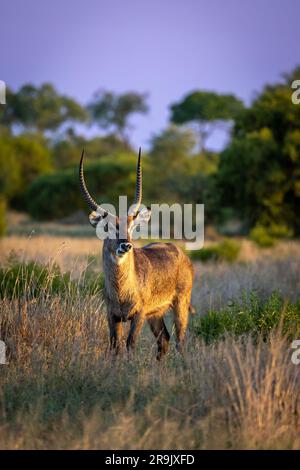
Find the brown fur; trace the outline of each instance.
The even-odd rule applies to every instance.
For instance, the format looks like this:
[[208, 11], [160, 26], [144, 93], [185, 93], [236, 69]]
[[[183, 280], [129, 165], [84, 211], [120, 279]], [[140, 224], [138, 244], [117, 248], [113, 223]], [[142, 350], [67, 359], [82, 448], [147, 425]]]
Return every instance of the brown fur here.
[[147, 320], [153, 333], [157, 340], [158, 350], [157, 358], [159, 359], [167, 351], [170, 336], [163, 320], [164, 314], [171, 308], [173, 309], [178, 350], [182, 349], [187, 326], [190, 307], [191, 292], [193, 281], [193, 267], [191, 262], [181, 249], [170, 243], [152, 243], [142, 248], [132, 248], [120, 261], [115, 255], [116, 246], [121, 242], [117, 240], [105, 239], [103, 250], [103, 262], [105, 278], [105, 297], [110, 333], [111, 347], [119, 350], [122, 333], [122, 321], [130, 321], [131, 325], [127, 341], [127, 349], [133, 348], [144, 321]]
[[110, 213], [97, 204], [88, 192], [84, 178], [83, 165], [84, 150], [82, 154], [79, 167], [79, 176], [80, 188], [84, 198], [93, 211], [89, 217], [90, 222], [95, 228], [104, 218], [109, 238], [105, 239], [103, 249], [103, 262], [105, 278], [105, 297], [110, 335], [111, 348], [119, 350], [122, 333], [122, 322], [127, 321], [131, 322], [127, 343], [128, 350], [134, 347], [139, 333], [146, 319], [156, 339], [158, 347], [158, 360], [167, 350], [170, 337], [163, 319], [164, 314], [171, 308], [173, 309], [177, 344], [177, 349], [182, 350], [188, 321], [188, 316], [191, 309], [190, 303], [194, 272], [192, 263], [182, 250], [171, 243], [152, 243], [142, 248], [134, 248], [131, 242], [131, 237], [135, 226], [149, 221], [152, 211], [148, 208], [140, 210], [142, 198], [142, 183], [141, 152], [140, 148], [137, 165], [135, 201], [129, 215], [121, 219]]

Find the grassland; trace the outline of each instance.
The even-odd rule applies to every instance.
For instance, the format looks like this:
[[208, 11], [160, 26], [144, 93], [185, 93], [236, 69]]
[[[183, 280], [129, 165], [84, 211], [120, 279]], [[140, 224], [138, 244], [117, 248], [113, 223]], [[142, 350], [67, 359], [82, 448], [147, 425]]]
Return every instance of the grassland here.
[[[254, 294], [262, 301], [267, 300], [276, 289], [284, 301], [298, 302], [300, 289], [300, 244], [295, 242], [281, 243], [271, 249], [262, 250], [242, 239], [239, 259], [233, 263], [195, 263], [196, 277], [193, 295], [193, 303], [197, 312], [191, 323], [184, 356], [179, 356], [173, 345], [166, 359], [160, 363], [155, 362], [155, 345], [146, 325], [141, 335], [135, 356], [128, 358], [124, 350], [118, 358], [112, 356], [108, 350], [107, 331], [104, 308], [100, 293], [86, 295], [80, 290], [51, 293], [45, 289], [35, 295], [27, 294], [33, 291], [29, 288], [21, 295], [1, 298], [0, 337], [7, 343], [7, 365], [0, 365], [1, 380], [0, 401], [0, 448], [63, 449], [136, 449], [293, 448], [300, 448], [300, 367], [291, 363], [291, 339], [282, 333], [281, 323], [270, 329], [268, 337], [259, 336], [255, 338], [248, 334], [232, 335], [228, 332], [222, 339], [207, 343], [194, 329], [200, 316], [230, 308], [231, 302], [249, 298]], [[102, 245], [97, 239], [38, 235], [27, 237], [13, 235], [0, 241], [0, 262], [4, 267], [12, 250], [18, 259], [45, 264], [57, 264], [63, 273], [68, 271], [75, 283], [101, 269], [100, 254]], [[170, 318], [168, 328], [172, 331]]]

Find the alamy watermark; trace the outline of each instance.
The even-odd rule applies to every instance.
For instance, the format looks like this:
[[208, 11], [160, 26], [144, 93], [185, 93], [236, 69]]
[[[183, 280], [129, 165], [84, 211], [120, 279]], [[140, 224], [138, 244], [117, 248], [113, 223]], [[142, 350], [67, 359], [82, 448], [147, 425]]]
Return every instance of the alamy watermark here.
[[292, 94], [291, 97], [292, 103], [296, 105], [299, 105], [300, 103], [300, 80], [294, 80], [292, 83], [291, 88], [295, 90]]
[[291, 348], [296, 350], [292, 353], [291, 359], [291, 362], [295, 365], [299, 365], [300, 363], [300, 340], [294, 340], [291, 345]]
[[5, 342], [0, 340], [0, 364], [7, 364], [6, 359], [6, 346]]
[[0, 105], [5, 105], [6, 103], [6, 85], [4, 81], [0, 80]]
[[[140, 204], [139, 211], [142, 215], [147, 213], [147, 217], [142, 217], [138, 218], [131, 236], [134, 240], [151, 238], [152, 239], [163, 239], [186, 240], [185, 247], [188, 250], [198, 250], [204, 247], [204, 204], [186, 204], [182, 205], [175, 203], [170, 206], [165, 203], [161, 204], [152, 204], [150, 209], [142, 204]], [[128, 207], [127, 200], [127, 196], [119, 196], [119, 210], [117, 215], [115, 207], [110, 204], [102, 204], [100, 208], [104, 209], [114, 216], [118, 216], [119, 226], [119, 233], [123, 233], [126, 239], [128, 228], [128, 214], [134, 213], [134, 206]], [[113, 239], [117, 239], [116, 218], [104, 217], [97, 223], [96, 234], [99, 239], [103, 240], [107, 238]]]

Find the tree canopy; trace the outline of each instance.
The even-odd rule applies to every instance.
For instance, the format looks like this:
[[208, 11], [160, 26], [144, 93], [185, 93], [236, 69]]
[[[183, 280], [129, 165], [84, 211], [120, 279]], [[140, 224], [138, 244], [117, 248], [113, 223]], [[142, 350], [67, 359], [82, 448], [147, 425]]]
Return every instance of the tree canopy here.
[[198, 128], [198, 132], [200, 140], [200, 147], [201, 151], [204, 151], [206, 141], [215, 126], [225, 121], [234, 120], [239, 112], [243, 109], [243, 103], [232, 94], [223, 95], [212, 92], [204, 91], [196, 91], [189, 94], [181, 101], [172, 105], [171, 106], [171, 122], [178, 124], [196, 123]]
[[291, 78], [300, 72], [299, 67], [290, 75], [286, 75], [284, 80], [274, 85], [267, 85], [250, 106], [241, 113], [235, 124], [231, 143], [221, 156], [218, 178], [219, 184], [219, 199], [223, 206], [232, 206], [236, 208], [242, 217], [247, 219], [250, 226], [257, 224], [268, 226], [275, 224], [280, 224], [289, 228], [296, 234], [300, 234], [300, 107], [291, 102]]
[[55, 131], [63, 124], [71, 121], [84, 122], [88, 118], [85, 109], [73, 99], [67, 96], [59, 94], [52, 84], [44, 83], [39, 87], [29, 84], [24, 85], [15, 93], [8, 89], [7, 105], [3, 108], [1, 122], [7, 126], [17, 125], [27, 130], [33, 130], [42, 132], [47, 131]]
[[88, 107], [92, 121], [98, 124], [99, 127], [105, 129], [112, 129], [116, 131], [119, 136], [125, 143], [129, 144], [129, 140], [128, 131], [130, 127], [129, 120], [130, 116], [136, 113], [141, 113], [143, 114], [148, 112], [148, 106], [146, 102], [147, 95], [134, 92], [129, 92], [118, 95], [112, 92], [102, 90], [96, 93], [93, 100]]
[[[299, 66], [274, 84], [266, 85], [249, 106], [245, 107], [234, 95], [225, 95], [204, 91], [195, 91], [171, 106], [170, 124], [151, 138], [148, 157], [143, 151], [147, 176], [144, 180], [144, 202], [192, 202], [205, 204], [206, 221], [229, 227], [231, 219], [237, 220], [241, 230], [282, 234], [300, 234], [300, 106], [292, 102], [293, 80], [300, 80]], [[90, 189], [100, 201], [114, 202], [119, 194], [131, 195], [134, 190], [136, 159], [129, 144], [130, 117], [135, 113], [145, 113], [148, 109], [145, 95], [133, 92], [120, 94], [104, 91], [97, 94], [89, 105], [83, 108], [75, 101], [57, 92], [51, 84], [39, 86], [25, 85], [16, 92], [7, 89], [7, 104], [0, 109], [0, 232], [3, 232], [4, 215], [7, 205], [16, 209], [27, 210], [32, 216], [42, 219], [58, 219], [85, 207], [77, 187], [78, 161], [82, 148], [86, 149], [87, 158], [86, 167]], [[197, 135], [191, 123], [195, 123], [203, 147], [211, 131], [217, 126], [231, 123], [230, 141], [220, 154], [197, 149]], [[108, 132], [103, 136], [91, 137], [79, 134], [79, 128], [72, 126], [73, 122], [87, 119], [89, 113], [93, 121]]]
[[51, 163], [50, 152], [43, 143], [24, 135], [16, 137], [7, 136], [1, 138], [0, 153], [0, 193], [5, 199], [14, 203], [19, 208], [26, 209], [25, 197], [25, 193], [30, 184], [34, 181], [36, 177], [42, 174], [51, 172], [53, 168]]

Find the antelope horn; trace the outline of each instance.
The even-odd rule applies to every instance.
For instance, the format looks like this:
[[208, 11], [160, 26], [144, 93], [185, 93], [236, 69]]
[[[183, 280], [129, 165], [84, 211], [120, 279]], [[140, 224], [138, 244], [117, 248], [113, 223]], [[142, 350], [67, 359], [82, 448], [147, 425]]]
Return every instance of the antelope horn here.
[[136, 213], [138, 210], [141, 204], [142, 198], [142, 176], [141, 157], [141, 148], [139, 148], [139, 152], [138, 157], [136, 172], [136, 188], [134, 204], [134, 212]]
[[85, 200], [89, 206], [93, 211], [97, 211], [101, 213], [101, 215], [105, 217], [108, 215], [113, 215], [111, 214], [96, 203], [89, 193], [85, 183], [83, 166], [84, 150], [83, 148], [79, 167], [79, 176], [80, 188], [83, 196]]

